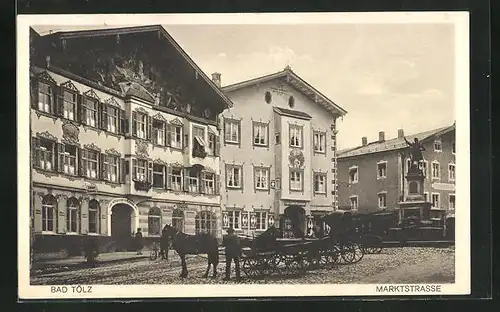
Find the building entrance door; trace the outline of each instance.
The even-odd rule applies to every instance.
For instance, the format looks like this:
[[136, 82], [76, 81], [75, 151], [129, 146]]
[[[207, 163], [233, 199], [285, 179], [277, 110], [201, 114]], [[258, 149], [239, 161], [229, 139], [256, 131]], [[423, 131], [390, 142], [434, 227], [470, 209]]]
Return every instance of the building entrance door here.
[[129, 250], [132, 246], [132, 238], [133, 234], [132, 225], [132, 216], [133, 208], [126, 204], [117, 204], [112, 208], [111, 221], [111, 235], [116, 247], [116, 251], [125, 251]]
[[304, 237], [306, 233], [306, 216], [305, 209], [300, 206], [288, 206], [284, 211], [282, 228], [285, 236], [299, 238]]

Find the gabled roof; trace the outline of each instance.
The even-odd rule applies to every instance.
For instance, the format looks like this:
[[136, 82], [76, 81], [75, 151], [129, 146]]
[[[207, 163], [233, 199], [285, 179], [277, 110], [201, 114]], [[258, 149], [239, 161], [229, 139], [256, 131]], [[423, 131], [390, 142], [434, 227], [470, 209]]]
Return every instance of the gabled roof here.
[[[389, 151], [402, 149], [408, 147], [404, 139], [405, 138], [395, 138], [386, 141], [378, 142], [380, 141], [371, 142], [364, 146], [359, 146], [357, 147], [340, 150], [336, 153], [338, 158], [345, 158], [363, 155]], [[453, 125], [439, 128], [415, 134], [407, 136], [405, 137], [408, 141], [412, 142], [414, 138], [418, 138], [421, 143], [424, 143], [433, 137], [443, 135], [451, 131], [455, 131], [455, 122]]]
[[335, 103], [294, 73], [288, 65], [284, 70], [271, 74], [263, 76], [237, 83], [223, 87], [221, 88], [225, 92], [230, 92], [255, 85], [278, 79], [285, 79], [287, 83], [291, 85], [307, 97], [325, 108], [326, 110], [335, 115], [344, 116], [347, 112]]
[[127, 34], [137, 33], [156, 32], [168, 41], [184, 59], [195, 71], [223, 100], [228, 108], [233, 106], [232, 102], [219, 88], [196, 64], [182, 48], [161, 25], [153, 25], [149, 26], [126, 27], [118, 28], [106, 29], [88, 30], [72, 31], [56, 32], [42, 37], [50, 38], [52, 37], [62, 39], [93, 37]]
[[306, 113], [299, 111], [276, 107], [277, 106], [273, 107], [273, 110], [279, 114], [282, 115], [308, 120], [312, 119], [312, 117]]

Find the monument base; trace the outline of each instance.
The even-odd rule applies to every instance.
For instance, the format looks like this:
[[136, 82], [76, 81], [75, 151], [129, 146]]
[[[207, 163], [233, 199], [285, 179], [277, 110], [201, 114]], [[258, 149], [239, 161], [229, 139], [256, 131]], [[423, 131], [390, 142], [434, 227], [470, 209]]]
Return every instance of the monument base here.
[[413, 200], [411, 201], [407, 201], [399, 202], [396, 209], [398, 212], [399, 220], [400, 222], [409, 217], [417, 217], [421, 221], [426, 221], [430, 219], [431, 203], [423, 200], [419, 201]]

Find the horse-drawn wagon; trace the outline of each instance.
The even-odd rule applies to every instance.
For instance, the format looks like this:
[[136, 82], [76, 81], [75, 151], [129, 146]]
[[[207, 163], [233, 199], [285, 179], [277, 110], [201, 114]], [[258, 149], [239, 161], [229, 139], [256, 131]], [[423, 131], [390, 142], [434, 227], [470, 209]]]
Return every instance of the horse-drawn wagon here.
[[308, 270], [329, 266], [339, 263], [355, 263], [361, 260], [364, 254], [362, 246], [357, 242], [350, 239], [350, 234], [353, 229], [352, 219], [347, 217], [343, 212], [334, 212], [323, 217], [324, 222], [330, 227], [330, 232], [322, 237], [312, 238], [281, 238], [280, 230], [273, 226], [263, 233], [252, 240], [242, 249], [242, 271], [249, 277], [267, 276], [273, 274], [285, 275], [303, 273]]

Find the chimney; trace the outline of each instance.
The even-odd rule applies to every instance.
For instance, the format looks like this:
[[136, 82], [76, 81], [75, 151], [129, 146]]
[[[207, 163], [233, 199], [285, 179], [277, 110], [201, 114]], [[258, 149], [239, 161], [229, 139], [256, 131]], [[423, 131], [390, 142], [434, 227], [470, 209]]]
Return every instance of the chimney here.
[[398, 138], [403, 138], [404, 136], [404, 130], [402, 129], [398, 129]]
[[221, 74], [216, 72], [214, 73], [212, 73], [212, 80], [220, 89], [221, 85]]
[[381, 142], [385, 141], [385, 132], [381, 131], [379, 133], [379, 142]]
[[367, 137], [362, 137], [362, 146], [366, 146], [367, 144]]

